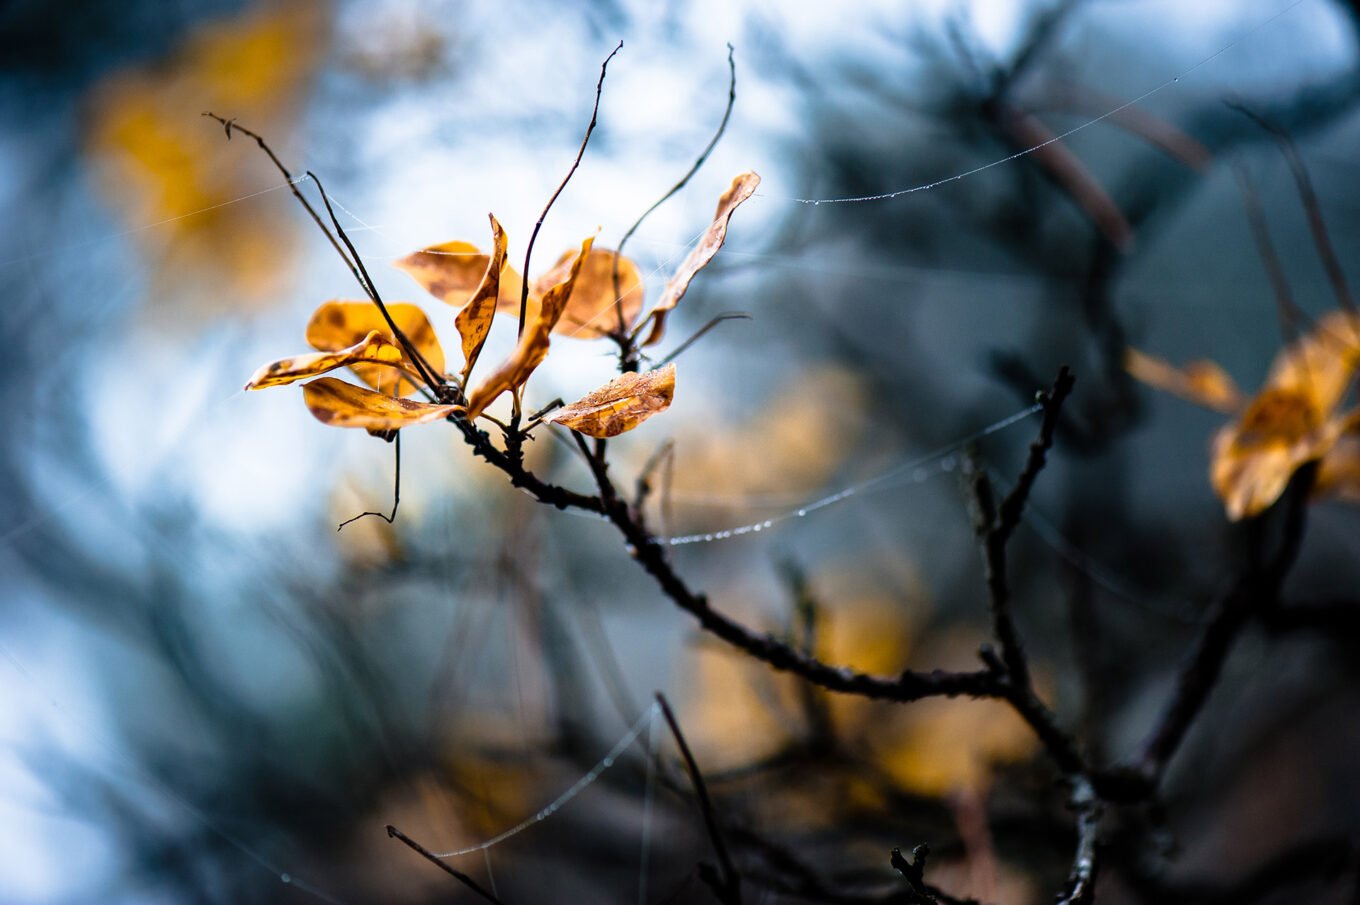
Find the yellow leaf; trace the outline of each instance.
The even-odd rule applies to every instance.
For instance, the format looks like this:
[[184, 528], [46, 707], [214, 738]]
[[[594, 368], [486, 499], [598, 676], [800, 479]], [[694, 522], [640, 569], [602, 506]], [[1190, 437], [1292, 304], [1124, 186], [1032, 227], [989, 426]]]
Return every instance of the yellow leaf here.
[[1319, 319], [1312, 330], [1292, 343], [1278, 356], [1266, 381], [1266, 387], [1297, 391], [1308, 395], [1313, 405], [1320, 411], [1328, 412], [1340, 402], [1360, 362], [1360, 316], [1337, 310]]
[[[278, 175], [251, 144], [226, 140], [223, 131], [197, 115], [206, 109], [234, 118], [272, 138], [276, 148], [287, 143], [313, 74], [329, 43], [331, 11], [328, 3], [300, 0], [288, 3], [260, 2], [244, 4], [240, 14], [211, 20], [191, 31], [170, 53], [149, 65], [115, 73], [99, 82], [83, 105], [84, 148], [102, 189], [146, 253], [175, 258], [153, 269], [158, 288], [173, 289], [177, 315], [184, 311], [184, 281], [199, 281], [212, 288], [202, 298], [230, 300], [232, 314], [239, 314], [241, 304], [270, 299], [278, 290], [290, 258], [293, 230], [290, 218], [261, 212], [266, 199], [233, 205], [235, 199], [279, 186]], [[142, 230], [147, 223], [157, 223], [157, 230]]]
[[373, 431], [392, 431], [411, 425], [441, 420], [461, 410], [461, 406], [432, 404], [392, 397], [355, 386], [334, 378], [322, 377], [303, 386], [304, 398], [309, 409], [318, 420], [331, 426], [361, 428]]
[[547, 355], [551, 332], [564, 311], [583, 263], [593, 244], [593, 238], [587, 238], [582, 244], [581, 250], [566, 279], [543, 294], [538, 310], [525, 326], [518, 343], [511, 356], [469, 396], [468, 419], [476, 418], [505, 391], [521, 386]]
[[749, 171], [736, 176], [727, 191], [720, 197], [714, 217], [699, 243], [690, 253], [665, 286], [662, 296], [650, 314], [652, 322], [650, 333], [642, 345], [649, 346], [660, 342], [664, 335], [666, 317], [684, 295], [694, 276], [709, 263], [723, 245], [729, 221], [736, 208], [753, 194], [760, 181], [758, 174]]
[[[606, 336], [620, 329], [618, 307], [622, 309], [622, 328], [627, 331], [636, 319], [643, 302], [642, 281], [635, 263], [611, 250], [599, 249], [590, 252], [583, 265], [567, 306], [554, 330], [558, 334], [576, 338], [590, 339]], [[533, 284], [534, 295], [540, 296], [567, 277], [577, 255], [574, 250], [569, 250], [562, 255], [551, 269], [538, 277]], [[619, 290], [615, 295], [613, 279], [614, 261], [618, 258]], [[616, 299], [621, 299], [621, 305], [615, 305]]]
[[1346, 436], [1339, 440], [1336, 444], [1321, 460], [1315, 486], [1315, 493], [1321, 496], [1332, 496], [1351, 502], [1360, 503], [1360, 436]]
[[352, 346], [333, 352], [312, 353], [279, 360], [263, 366], [251, 377], [244, 389], [255, 390], [291, 383], [323, 374], [340, 367], [348, 366], [352, 368], [361, 363], [372, 363], [376, 369], [386, 369], [395, 375], [405, 360], [401, 349], [376, 331], [371, 331], [364, 339]]
[[461, 337], [465, 363], [463, 378], [465, 382], [474, 365], [488, 334], [496, 312], [502, 271], [505, 267], [507, 241], [504, 231], [494, 215], [489, 215], [493, 234], [493, 255], [488, 259], [484, 275], [466, 306], [456, 317], [455, 323]]
[[[471, 243], [452, 241], [428, 247], [396, 261], [394, 265], [407, 273], [430, 294], [456, 308], [466, 305], [481, 285], [491, 259]], [[513, 267], [505, 266], [499, 274], [499, 295], [501, 304], [508, 306], [512, 300], [517, 312], [522, 284], [519, 273]]]
[[1170, 392], [1190, 401], [1224, 413], [1233, 413], [1240, 410], [1245, 400], [1232, 378], [1216, 363], [1206, 360], [1191, 362], [1181, 369], [1131, 347], [1125, 351], [1125, 368], [1135, 378], [1154, 387]]
[[[350, 347], [371, 332], [376, 332], [395, 346], [398, 342], [378, 308], [369, 301], [329, 301], [316, 310], [307, 326], [305, 336], [308, 343], [318, 350], [332, 352]], [[386, 307], [394, 322], [436, 372], [442, 373], [445, 366], [445, 357], [432, 326], [423, 311], [415, 305], [404, 303], [389, 303]], [[415, 391], [415, 384], [409, 379], [403, 378], [391, 367], [361, 363], [352, 368], [358, 377], [376, 390], [398, 396], [407, 395]], [[404, 358], [408, 370], [418, 373], [414, 365]]]
[[609, 438], [633, 429], [652, 416], [669, 408], [674, 395], [675, 365], [669, 364], [662, 368], [644, 373], [625, 373], [577, 401], [553, 413], [545, 420], [561, 424], [585, 435], [597, 438]]
[[1239, 419], [1222, 428], [1215, 437], [1211, 457], [1210, 477], [1215, 491], [1223, 501], [1229, 518], [1235, 520], [1258, 514], [1275, 502], [1283, 492], [1294, 472], [1307, 462], [1320, 458], [1335, 441], [1335, 432], [1323, 423], [1323, 413], [1316, 409], [1309, 394], [1297, 390], [1272, 388], [1259, 394]]

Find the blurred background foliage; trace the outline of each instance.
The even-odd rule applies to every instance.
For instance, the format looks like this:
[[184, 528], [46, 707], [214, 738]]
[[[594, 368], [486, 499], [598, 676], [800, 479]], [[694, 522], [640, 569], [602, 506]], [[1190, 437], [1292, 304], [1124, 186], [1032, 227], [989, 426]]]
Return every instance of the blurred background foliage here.
[[[636, 570], [607, 526], [537, 506], [469, 457], [452, 430], [409, 430], [399, 520], [334, 524], [390, 498], [391, 448], [361, 433], [325, 430], [289, 391], [246, 396], [238, 389], [259, 362], [295, 352], [311, 309], [357, 291], [256, 148], [199, 115], [208, 109], [264, 133], [295, 172], [318, 172], [386, 296], [424, 303], [448, 346], [454, 317], [387, 263], [419, 247], [458, 238], [484, 246], [488, 210], [507, 226], [513, 259], [580, 142], [600, 62], [617, 40], [595, 140], [539, 239], [540, 264], [598, 229], [606, 247], [688, 167], [723, 115], [727, 41], [736, 45], [738, 105], [724, 140], [688, 189], [651, 217], [630, 246], [654, 295], [734, 173], [754, 168], [765, 180], [677, 314], [672, 343], [722, 311], [747, 311], [682, 356], [674, 408], [616, 444], [615, 472], [630, 476], [673, 439], [667, 530], [698, 533], [761, 520], [915, 460], [1023, 407], [1064, 361], [1080, 379], [1070, 418], [1014, 553], [1019, 616], [1044, 694], [1096, 752], [1117, 760], [1147, 727], [1214, 594], [1233, 573], [1242, 548], [1206, 481], [1206, 443], [1222, 418], [1134, 386], [1120, 364], [1127, 344], [1175, 361], [1209, 356], [1255, 387], [1281, 343], [1272, 293], [1243, 211], [1235, 167], [1257, 187], [1294, 296], [1313, 315], [1335, 307], [1286, 163], [1269, 134], [1224, 101], [1245, 104], [1295, 136], [1344, 265], [1360, 240], [1354, 149], [1360, 136], [1360, 9], [1340, 0], [1175, 3], [1152, 0], [803, 4], [156, 0], [12, 1], [0, 7], [0, 258], [4, 432], [0, 442], [0, 734], [0, 900], [11, 902], [471, 901], [469, 893], [383, 833], [390, 822], [436, 850], [475, 844], [532, 814], [586, 772], [663, 689], [677, 704], [757, 901], [902, 901], [886, 851], [930, 841], [934, 883], [998, 904], [1048, 901], [1069, 864], [1072, 829], [1052, 773], [1022, 723], [999, 704], [943, 700], [902, 707], [824, 696], [701, 637]], [[1249, 633], [1173, 770], [1162, 809], [1120, 818], [1099, 902], [1352, 902], [1360, 815], [1354, 610], [1336, 620]], [[860, 670], [970, 666], [987, 631], [984, 584], [952, 455], [773, 531], [676, 550], [681, 569], [725, 610]], [[712, 857], [684, 778], [669, 759], [651, 789], [641, 743], [596, 785], [524, 834], [459, 864], [510, 902], [638, 900], [707, 901], [693, 864]], [[1316, 507], [1289, 599], [1354, 602], [1357, 511], [1329, 502]], [[600, 344], [562, 342], [531, 386], [531, 401], [576, 397], [607, 379], [612, 361]], [[572, 484], [589, 478], [565, 448], [542, 439], [529, 451], [535, 468]], [[986, 437], [980, 451], [1001, 476], [1014, 472], [1030, 426]], [[980, 169], [1139, 98], [1138, 103], [1030, 156]], [[794, 200], [875, 195], [965, 174], [932, 189], [864, 203], [808, 204]], [[510, 347], [502, 321], [487, 356]]]

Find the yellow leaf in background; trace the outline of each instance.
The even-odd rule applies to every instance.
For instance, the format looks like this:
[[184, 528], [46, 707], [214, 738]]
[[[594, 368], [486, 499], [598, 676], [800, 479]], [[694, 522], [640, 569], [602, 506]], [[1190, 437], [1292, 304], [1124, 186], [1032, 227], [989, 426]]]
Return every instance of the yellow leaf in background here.
[[832, 367], [809, 367], [796, 370], [752, 416], [740, 423], [723, 423], [716, 412], [707, 412], [701, 421], [678, 424], [672, 498], [683, 506], [682, 523], [695, 527], [713, 523], [713, 505], [745, 513], [755, 504], [784, 509], [804, 503], [821, 489], [855, 444], [864, 424], [865, 388], [853, 371]]
[[[258, 203], [233, 203], [244, 196], [280, 186], [277, 172], [241, 141], [228, 142], [221, 129], [198, 115], [208, 109], [238, 119], [270, 136], [276, 147], [284, 143], [295, 122], [311, 78], [329, 40], [329, 5], [319, 2], [258, 3], [235, 18], [217, 20], [195, 30], [165, 60], [111, 76], [97, 86], [89, 99], [84, 149], [103, 190], [148, 253], [157, 254], [156, 281], [197, 281], [212, 290], [197, 297], [230, 302], [235, 314], [241, 303], [274, 296], [289, 255], [294, 220], [260, 215]], [[186, 310], [181, 296], [175, 312]], [[156, 222], [156, 230], [137, 229]]]
[[1257, 396], [1239, 419], [1220, 430], [1214, 440], [1211, 458], [1211, 483], [1224, 504], [1229, 518], [1235, 520], [1259, 514], [1279, 498], [1296, 470], [1305, 464], [1323, 456], [1336, 439], [1335, 433], [1322, 421], [1323, 415], [1314, 405], [1310, 395], [1291, 389], [1269, 388]]
[[650, 346], [660, 342], [664, 335], [666, 316], [682, 298], [695, 275], [709, 263], [723, 245], [729, 221], [736, 208], [753, 194], [760, 181], [759, 175], [749, 171], [736, 176], [727, 191], [720, 197], [713, 220], [698, 244], [689, 254], [665, 286], [662, 296], [650, 314], [652, 321], [650, 333], [642, 345]]
[[303, 386], [304, 398], [309, 409], [318, 420], [331, 426], [367, 429], [371, 431], [393, 431], [407, 426], [441, 420], [461, 410], [460, 406], [431, 404], [393, 397], [361, 388], [331, 377], [322, 377]]
[[1211, 447], [1210, 480], [1231, 521], [1258, 515], [1278, 500], [1296, 471], [1310, 462], [1322, 460], [1314, 495], [1334, 495], [1347, 500], [1357, 500], [1350, 473], [1353, 467], [1344, 449], [1328, 462], [1341, 439], [1356, 432], [1356, 414], [1336, 411], [1352, 384], [1360, 361], [1360, 315], [1340, 310], [1321, 317], [1310, 331], [1291, 343], [1277, 356], [1263, 389], [1247, 404], [1225, 372], [1210, 362], [1201, 362], [1182, 370], [1130, 348], [1126, 354], [1126, 367], [1135, 378], [1221, 411], [1241, 412], [1238, 418], [1218, 431]]
[[[998, 764], [1022, 762], [1033, 754], [1038, 744], [1032, 731], [1007, 703], [993, 700], [964, 701], [936, 698], [913, 703], [910, 707], [892, 710], [871, 742], [881, 766], [902, 788], [923, 795], [940, 796], [966, 790], [985, 794]], [[972, 668], [978, 635], [974, 630], [960, 629], [938, 637], [922, 639], [920, 661], [948, 669]], [[1045, 683], [1036, 676], [1042, 694]]]
[[465, 382], [473, 367], [489, 333], [496, 311], [502, 271], [505, 266], [507, 241], [504, 231], [494, 215], [489, 215], [493, 234], [493, 255], [488, 259], [484, 275], [465, 307], [456, 317], [455, 323], [461, 337], [465, 363], [462, 375]]
[[1192, 362], [1181, 368], [1132, 348], [1127, 348], [1125, 356], [1125, 368], [1135, 378], [1145, 383], [1220, 412], [1231, 413], [1238, 411], [1246, 400], [1231, 377], [1216, 363], [1206, 360]]
[[261, 367], [244, 386], [246, 390], [255, 390], [287, 384], [323, 374], [340, 367], [372, 363], [376, 368], [386, 367], [395, 374], [405, 360], [401, 349], [389, 341], [376, 331], [372, 331], [364, 339], [352, 346], [333, 352], [312, 353], [279, 360]]
[[1360, 436], [1351, 435], [1341, 438], [1321, 461], [1316, 481], [1315, 492], [1321, 495], [1333, 496], [1354, 503], [1360, 503]]
[[633, 429], [652, 416], [669, 408], [674, 395], [675, 365], [669, 364], [663, 368], [643, 373], [625, 373], [577, 401], [551, 414], [545, 420], [563, 425], [585, 435], [597, 438], [609, 438]]
[[1312, 330], [1291, 344], [1278, 356], [1266, 381], [1266, 387], [1299, 392], [1308, 396], [1317, 411], [1329, 412], [1338, 405], [1350, 384], [1360, 360], [1360, 316], [1337, 310], [1319, 319]]
[[526, 324], [516, 347], [509, 358], [476, 389], [470, 394], [467, 418], [475, 419], [504, 392], [522, 386], [547, 355], [551, 332], [561, 316], [571, 296], [576, 279], [593, 243], [593, 238], [587, 238], [582, 244], [581, 250], [566, 279], [554, 286], [543, 295], [537, 312]]
[[[372, 332], [376, 332], [395, 346], [398, 342], [376, 305], [368, 301], [330, 301], [317, 308], [306, 328], [305, 339], [311, 345], [322, 352], [336, 352], [350, 347]], [[445, 366], [444, 354], [433, 328], [423, 310], [412, 304], [396, 302], [385, 306], [395, 323], [435, 371], [442, 373]], [[352, 369], [358, 377], [375, 390], [397, 396], [405, 396], [415, 391], [416, 387], [412, 380], [400, 377], [399, 372], [390, 367], [357, 362]], [[419, 373], [415, 366], [403, 357], [409, 371]]]
[[[566, 308], [554, 329], [555, 333], [575, 338], [590, 339], [606, 336], [619, 329], [618, 307], [622, 308], [624, 330], [631, 327], [642, 307], [643, 289], [641, 277], [634, 262], [609, 249], [593, 249], [586, 258]], [[532, 286], [535, 296], [541, 296], [567, 277], [577, 257], [576, 250], [567, 250], [551, 269], [538, 277]], [[614, 261], [618, 258], [619, 292], [615, 294], [613, 280]], [[616, 297], [622, 300], [621, 306], [615, 306]]]

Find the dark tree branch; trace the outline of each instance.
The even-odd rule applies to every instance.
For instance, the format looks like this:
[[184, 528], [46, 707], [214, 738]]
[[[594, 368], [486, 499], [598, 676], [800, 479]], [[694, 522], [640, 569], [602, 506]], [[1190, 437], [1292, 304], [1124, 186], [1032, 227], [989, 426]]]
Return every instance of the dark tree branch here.
[[1101, 802], [1089, 782], [1081, 778], [1075, 785], [1071, 803], [1077, 812], [1077, 850], [1064, 894], [1058, 899], [1058, 905], [1089, 905], [1094, 899], [1099, 862], [1097, 845], [1102, 808]]
[[719, 826], [714, 808], [701, 772], [668, 702], [663, 693], [657, 692], [655, 697], [685, 763], [687, 771], [694, 789], [710, 840], [720, 865], [720, 875], [713, 887], [723, 905], [741, 905], [741, 879], [732, 860]]
[[[1315, 478], [1316, 463], [1298, 470], [1280, 503], [1245, 524], [1250, 539], [1249, 561], [1242, 575], [1218, 603], [1211, 619], [1180, 672], [1175, 689], [1162, 715], [1147, 738], [1136, 761], [1136, 769], [1156, 785], [1215, 686], [1236, 638], [1249, 621], [1277, 604], [1285, 578], [1294, 563], [1304, 535], [1307, 499]], [[1281, 539], [1273, 556], [1267, 553], [1264, 535], [1267, 524], [1278, 511], [1281, 523]]]

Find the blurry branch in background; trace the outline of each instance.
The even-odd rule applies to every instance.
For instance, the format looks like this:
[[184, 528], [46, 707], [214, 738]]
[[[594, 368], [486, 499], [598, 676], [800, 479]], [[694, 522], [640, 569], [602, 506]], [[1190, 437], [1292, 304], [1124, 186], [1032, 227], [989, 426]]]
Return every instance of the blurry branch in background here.
[[[1307, 217], [1313, 241], [1339, 304], [1343, 309], [1354, 312], [1358, 309], [1332, 243], [1311, 178], [1292, 137], [1283, 126], [1240, 102], [1229, 102], [1228, 106], [1258, 124], [1275, 139], [1288, 164]], [[1258, 200], [1252, 206], [1258, 213], [1260, 208]], [[1253, 230], [1258, 231], [1264, 227], [1257, 227], [1253, 216]]]
[[716, 876], [704, 865], [700, 865], [700, 876], [710, 887], [723, 905], [740, 905], [742, 900], [741, 889], [741, 879], [735, 867], [725, 841], [705, 782], [696, 760], [682, 732], [678, 722], [665, 696], [659, 691], [655, 697], [682, 757], [696, 796], [712, 846], [719, 862], [719, 871]]

